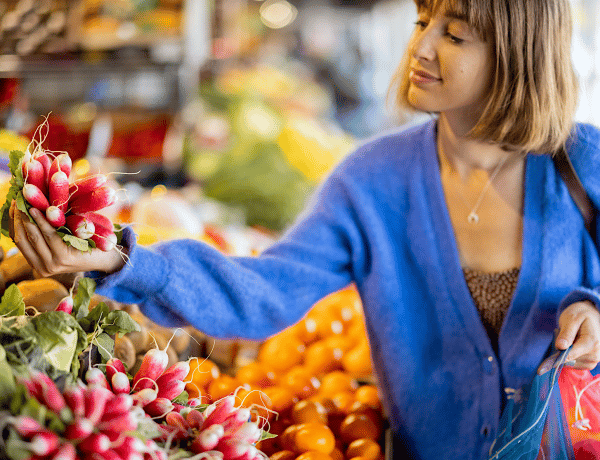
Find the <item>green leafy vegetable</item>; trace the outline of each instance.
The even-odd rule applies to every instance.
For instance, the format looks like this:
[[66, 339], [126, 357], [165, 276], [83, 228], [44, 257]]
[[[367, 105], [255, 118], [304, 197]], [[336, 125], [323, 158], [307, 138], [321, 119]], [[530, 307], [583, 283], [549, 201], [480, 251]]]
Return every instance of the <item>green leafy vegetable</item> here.
[[25, 304], [21, 293], [16, 284], [11, 284], [4, 293], [0, 302], [0, 316], [20, 316], [25, 314]]

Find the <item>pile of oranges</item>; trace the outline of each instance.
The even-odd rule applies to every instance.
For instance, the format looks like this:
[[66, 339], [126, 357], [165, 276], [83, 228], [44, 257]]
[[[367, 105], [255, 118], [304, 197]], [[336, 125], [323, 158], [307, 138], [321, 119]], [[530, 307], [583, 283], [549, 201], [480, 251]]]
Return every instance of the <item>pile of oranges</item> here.
[[191, 397], [199, 397], [211, 402], [233, 393], [240, 399], [240, 404], [253, 409], [254, 415], [268, 421], [268, 431], [278, 437], [261, 441], [257, 447], [274, 460], [383, 460], [383, 434], [385, 421], [377, 386], [371, 382], [372, 370], [369, 349], [360, 300], [354, 287], [350, 286], [326, 297], [317, 303], [301, 321], [267, 340], [260, 347], [257, 360], [238, 368], [233, 375], [225, 374], [211, 359], [193, 358], [190, 362], [190, 372], [186, 389]]

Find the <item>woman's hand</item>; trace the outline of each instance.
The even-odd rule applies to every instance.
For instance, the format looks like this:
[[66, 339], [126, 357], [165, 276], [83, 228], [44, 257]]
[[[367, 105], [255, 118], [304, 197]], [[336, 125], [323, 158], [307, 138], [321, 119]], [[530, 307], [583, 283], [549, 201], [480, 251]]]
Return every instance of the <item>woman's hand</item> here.
[[37, 209], [31, 208], [30, 213], [37, 225], [31, 222], [27, 216], [16, 208], [16, 202], [12, 202], [9, 215], [11, 219], [10, 230], [10, 235], [14, 242], [31, 266], [39, 273], [45, 277], [63, 273], [73, 273], [83, 271], [100, 271], [108, 273], [114, 272], [122, 268], [124, 264], [124, 260], [117, 249], [105, 252], [95, 248], [91, 253], [78, 250], [66, 244], [44, 217]]
[[572, 347], [565, 361], [571, 366], [580, 369], [586, 369], [591, 370], [595, 368], [600, 361], [600, 313], [595, 305], [589, 301], [583, 301], [570, 304], [561, 314], [559, 318], [559, 332], [555, 344], [556, 348], [563, 351], [572, 345]]

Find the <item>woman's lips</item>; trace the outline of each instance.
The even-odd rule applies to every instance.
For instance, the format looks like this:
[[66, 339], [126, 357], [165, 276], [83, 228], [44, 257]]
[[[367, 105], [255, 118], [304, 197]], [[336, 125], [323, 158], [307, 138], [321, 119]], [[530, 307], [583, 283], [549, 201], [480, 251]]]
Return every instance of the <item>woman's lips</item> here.
[[409, 76], [411, 82], [418, 85], [421, 84], [425, 84], [436, 83], [441, 81], [441, 79], [434, 76], [426, 72], [419, 70], [411, 69]]

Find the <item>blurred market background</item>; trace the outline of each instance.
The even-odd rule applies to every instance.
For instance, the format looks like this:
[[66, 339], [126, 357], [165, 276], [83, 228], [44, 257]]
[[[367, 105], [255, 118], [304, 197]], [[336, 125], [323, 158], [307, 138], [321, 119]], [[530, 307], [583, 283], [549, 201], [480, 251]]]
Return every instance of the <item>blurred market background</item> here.
[[[200, 222], [187, 228], [194, 232], [204, 223], [245, 225], [279, 233], [291, 223], [318, 182], [356, 143], [378, 132], [411, 121], [408, 114], [398, 113], [386, 97], [388, 84], [413, 27], [414, 7], [412, 0], [21, 0], [0, 2], [0, 123], [4, 158], [15, 135], [28, 140], [46, 116], [49, 128], [43, 146], [54, 151], [65, 151], [84, 168], [125, 172], [115, 176], [130, 203], [136, 202], [148, 189], [160, 185], [153, 198], [176, 189], [195, 203]], [[595, 0], [572, 0], [575, 20], [573, 51], [582, 91], [577, 119], [600, 124], [600, 51], [599, 2]]]
[[[10, 150], [26, 150], [32, 138], [47, 151], [68, 153], [73, 161], [73, 177], [96, 173], [108, 174], [119, 194], [117, 203], [104, 210], [114, 222], [132, 225], [142, 246], [179, 237], [197, 238], [230, 255], [256, 255], [290, 226], [321, 179], [361, 141], [379, 132], [419, 121], [414, 115], [398, 112], [387, 97], [388, 85], [413, 28], [416, 12], [411, 0], [0, 0], [0, 202], [4, 202], [9, 181], [8, 158]], [[327, 452], [332, 460], [360, 457], [379, 460], [394, 458], [383, 435], [387, 425], [372, 367], [361, 302], [353, 285], [319, 300], [301, 321], [261, 343], [208, 337], [196, 329], [166, 329], [147, 320], [136, 306], [107, 301], [111, 309], [127, 311], [143, 330], [115, 337], [115, 349], [128, 351], [127, 369], [137, 369], [145, 353], [155, 344], [168, 348], [170, 361], [189, 360], [193, 368], [186, 392], [212, 402], [244, 386], [243, 396], [282, 416], [271, 423], [271, 433], [282, 436], [262, 442], [260, 448], [274, 459], [283, 450], [302, 452], [301, 446], [286, 443], [285, 432], [315, 416], [332, 431], [336, 439]], [[573, 57], [582, 90], [576, 119], [600, 126], [600, 0], [572, 0], [574, 19]], [[0, 275], [5, 287], [16, 284], [28, 305], [40, 311], [52, 311], [74, 282], [70, 277], [52, 283], [36, 274], [8, 237], [0, 236]], [[267, 398], [255, 401], [250, 394]]]

